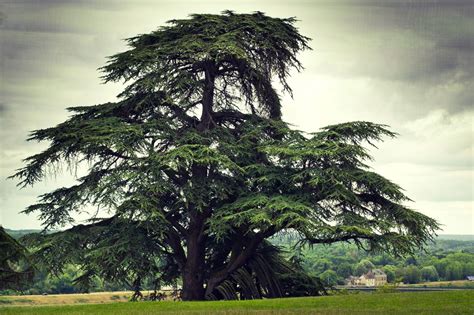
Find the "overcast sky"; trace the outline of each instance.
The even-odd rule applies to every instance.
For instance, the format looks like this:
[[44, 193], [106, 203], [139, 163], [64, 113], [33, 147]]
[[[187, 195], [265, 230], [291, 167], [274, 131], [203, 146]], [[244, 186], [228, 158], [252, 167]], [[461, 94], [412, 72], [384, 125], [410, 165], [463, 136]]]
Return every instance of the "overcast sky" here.
[[38, 195], [73, 182], [71, 176], [64, 174], [20, 191], [14, 181], [5, 179], [22, 165], [22, 159], [43, 149], [45, 145], [25, 141], [29, 131], [53, 126], [67, 118], [65, 107], [96, 104], [114, 100], [122, 88], [120, 84], [101, 84], [97, 69], [106, 62], [105, 57], [126, 49], [122, 39], [152, 31], [170, 19], [183, 18], [192, 13], [218, 13], [228, 8], [242, 14], [260, 10], [274, 17], [298, 17], [297, 25], [302, 34], [312, 38], [310, 45], [313, 49], [299, 55], [306, 70], [294, 74], [289, 81], [294, 90], [294, 98], [283, 96], [284, 119], [303, 131], [315, 131], [324, 125], [356, 120], [364, 120], [387, 124], [401, 135], [396, 139], [389, 139], [372, 152], [376, 159], [372, 166], [378, 172], [401, 185], [413, 202], [410, 206], [437, 219], [444, 225], [441, 234], [474, 234], [473, 168], [474, 36], [474, 6], [472, 1], [293, 1], [176, 1], [154, 1], [2, 0], [0, 7], [0, 129], [1, 135], [0, 176], [0, 223], [7, 228], [40, 228], [41, 224], [34, 215], [18, 214], [28, 205], [34, 203]]

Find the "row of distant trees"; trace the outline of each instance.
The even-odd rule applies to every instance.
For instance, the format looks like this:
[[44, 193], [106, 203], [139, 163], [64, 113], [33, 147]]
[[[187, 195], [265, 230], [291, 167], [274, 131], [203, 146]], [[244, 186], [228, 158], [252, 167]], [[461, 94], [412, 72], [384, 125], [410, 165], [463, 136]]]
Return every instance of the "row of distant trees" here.
[[[385, 265], [387, 266], [376, 266], [369, 260], [362, 261], [353, 268], [349, 263], [344, 263], [336, 268], [336, 271], [332, 269], [327, 269], [319, 275], [325, 284], [330, 285], [343, 284], [345, 279], [350, 275], [359, 275], [363, 274], [362, 270], [379, 268], [387, 274], [387, 279], [388, 283], [401, 282], [412, 284], [423, 282], [437, 281], [442, 280], [461, 280], [466, 278], [466, 276], [474, 274], [474, 263], [465, 263], [452, 260], [451, 257], [448, 259], [441, 259], [436, 265], [420, 266], [413, 265], [405, 266]], [[457, 254], [453, 254], [449, 256], [457, 256]]]
[[[372, 254], [359, 250], [354, 244], [338, 244], [330, 246], [317, 246], [306, 249], [296, 254], [301, 255], [304, 267], [309, 272], [320, 277], [326, 285], [344, 284], [345, 279], [351, 276], [359, 276], [373, 269], [382, 269], [387, 275], [388, 282], [421, 283], [419, 282], [461, 280], [470, 275], [474, 275], [474, 241], [448, 240], [438, 240], [428, 246], [425, 251], [416, 252], [412, 255], [397, 257], [382, 253]], [[281, 246], [288, 248], [288, 252], [294, 254], [291, 249], [292, 240], [282, 238], [273, 240]]]
[[[73, 265], [68, 265], [61, 274], [55, 275], [49, 273], [45, 270], [38, 270], [31, 284], [26, 287], [28, 288], [21, 291], [11, 289], [0, 291], [0, 294], [16, 294], [20, 293], [25, 294], [42, 294], [46, 293], [51, 294], [63, 294], [83, 292], [82, 288], [76, 284], [74, 280], [80, 275], [80, 271], [78, 267]], [[99, 278], [94, 278], [91, 287], [93, 292], [112, 291], [130, 290], [130, 287], [128, 287], [122, 283], [116, 283], [104, 281]]]
[[324, 283], [328, 285], [343, 284], [345, 279], [351, 275], [355, 275], [359, 276], [372, 269], [382, 269], [387, 275], [387, 281], [391, 283], [396, 282], [402, 282], [412, 284], [423, 282], [446, 280], [461, 280], [474, 273], [474, 255], [470, 253], [465, 253], [460, 252], [448, 254], [446, 257], [440, 259], [435, 256], [425, 263], [420, 265], [411, 264], [405, 265], [403, 259], [396, 264], [376, 265], [369, 259], [365, 259], [354, 265], [347, 262], [332, 266], [325, 266], [329, 268], [322, 271], [321, 261], [316, 261], [313, 265], [317, 271], [321, 271], [320, 276]]

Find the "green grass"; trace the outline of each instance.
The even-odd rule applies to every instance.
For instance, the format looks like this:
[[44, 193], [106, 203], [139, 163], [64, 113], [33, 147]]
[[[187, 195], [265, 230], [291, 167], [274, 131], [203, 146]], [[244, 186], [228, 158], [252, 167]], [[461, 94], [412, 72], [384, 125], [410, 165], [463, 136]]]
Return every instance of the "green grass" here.
[[21, 306], [13, 307], [9, 306], [1, 307], [0, 311], [1, 315], [14, 314], [92, 314], [111, 314], [115, 315], [130, 314], [250, 314], [387, 314], [474, 314], [474, 291], [465, 290], [452, 292], [427, 292], [405, 293], [375, 294], [361, 294], [334, 296], [302, 298], [272, 299], [247, 301], [188, 302], [145, 302], [55, 306]]

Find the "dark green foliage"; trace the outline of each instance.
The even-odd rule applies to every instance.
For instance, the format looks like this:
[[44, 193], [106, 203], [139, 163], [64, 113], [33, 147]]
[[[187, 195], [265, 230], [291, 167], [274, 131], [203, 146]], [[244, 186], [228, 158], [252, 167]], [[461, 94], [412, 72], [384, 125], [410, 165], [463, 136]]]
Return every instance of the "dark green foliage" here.
[[392, 283], [396, 282], [396, 273], [397, 267], [396, 267], [392, 265], [387, 265], [383, 267], [383, 271], [386, 273], [387, 277], [387, 282]]
[[328, 287], [332, 287], [336, 285], [337, 284], [338, 276], [336, 272], [333, 270], [329, 269], [325, 271], [320, 275], [322, 282], [323, 280], [324, 285]]
[[336, 271], [337, 271], [337, 274], [345, 279], [354, 274], [354, 270], [353, 265], [347, 262], [343, 262], [343, 263], [338, 264]]
[[400, 275], [403, 280], [401, 280], [405, 283], [413, 284], [415, 283], [419, 283], [421, 280], [421, 272], [418, 267], [413, 265], [410, 265], [401, 270], [402, 272]]
[[460, 262], [453, 262], [447, 266], [445, 272], [445, 276], [447, 280], [457, 280], [462, 278], [463, 274], [462, 266]]
[[0, 290], [23, 290], [32, 282], [34, 274], [34, 269], [28, 257], [28, 254], [26, 249], [6, 232], [2, 226], [0, 226]]
[[[237, 297], [230, 289], [238, 284], [242, 291], [239, 297], [280, 296], [285, 294], [277, 283], [280, 262], [257, 254], [265, 239], [283, 231], [297, 233], [302, 244], [327, 244], [351, 240], [367, 250], [406, 254], [430, 240], [438, 225], [436, 221], [403, 205], [408, 199], [397, 185], [370, 170], [366, 163], [370, 158], [365, 145], [396, 135], [385, 126], [366, 122], [355, 122], [329, 126], [311, 135], [293, 130], [281, 119], [279, 95], [272, 85], [272, 78], [280, 81], [284, 91], [291, 92], [286, 80], [291, 69], [301, 70], [296, 54], [307, 47], [308, 38], [300, 35], [294, 26], [295, 19], [269, 18], [262, 13], [240, 14], [227, 11], [220, 15], [192, 15], [190, 19], [176, 20], [152, 33], [129, 39], [130, 50], [113, 56], [103, 69], [105, 81], [123, 80], [129, 83], [119, 102], [71, 108], [72, 117], [56, 127], [34, 131], [29, 140], [50, 141], [50, 146], [45, 151], [26, 159], [27, 165], [15, 174], [24, 186], [33, 184], [65, 162], [67, 166], [87, 165], [89, 172], [74, 185], [42, 195], [39, 202], [26, 209], [25, 213], [38, 212], [47, 230], [74, 223], [73, 215], [89, 204], [110, 215], [101, 219], [91, 212], [91, 223], [41, 237], [36, 244], [37, 255], [57, 273], [69, 263], [80, 264], [85, 274], [76, 280], [85, 288], [94, 276], [131, 283], [150, 276], [169, 283], [182, 279], [184, 300]], [[265, 269], [276, 274], [259, 277]], [[265, 292], [256, 292], [257, 282]]]
[[439, 276], [437, 271], [435, 267], [433, 266], [426, 266], [421, 269], [421, 274], [422, 280], [427, 281], [437, 281], [439, 280]]

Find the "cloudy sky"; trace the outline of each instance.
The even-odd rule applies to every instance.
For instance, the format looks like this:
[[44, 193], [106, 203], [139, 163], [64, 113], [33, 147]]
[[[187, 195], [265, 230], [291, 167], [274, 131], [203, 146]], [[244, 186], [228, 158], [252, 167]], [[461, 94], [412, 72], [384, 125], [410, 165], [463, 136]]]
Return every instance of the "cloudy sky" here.
[[106, 62], [105, 57], [126, 49], [122, 39], [152, 31], [170, 19], [184, 18], [191, 13], [218, 13], [227, 8], [241, 13], [259, 10], [276, 17], [296, 16], [301, 33], [313, 39], [310, 44], [313, 50], [302, 53], [300, 58], [305, 67], [303, 72], [293, 74], [290, 83], [294, 90], [294, 98], [283, 96], [284, 119], [302, 130], [312, 131], [329, 124], [357, 120], [365, 120], [387, 124], [401, 135], [396, 139], [388, 140], [372, 152], [376, 159], [372, 165], [374, 169], [402, 186], [414, 201], [410, 206], [439, 220], [444, 226], [443, 234], [474, 234], [473, 169], [474, 39], [474, 6], [472, 1], [354, 1], [289, 0], [285, 1], [222, 1], [144, 1], [3, 0], [0, 5], [0, 149], [0, 223], [7, 228], [39, 228], [41, 224], [34, 215], [19, 214], [26, 206], [35, 202], [36, 196], [57, 187], [73, 183], [72, 177], [66, 173], [19, 191], [15, 181], [5, 179], [22, 165], [22, 159], [43, 149], [45, 145], [25, 141], [30, 130], [53, 126], [67, 118], [66, 106], [91, 105], [114, 100], [122, 88], [120, 84], [101, 84], [97, 69]]

